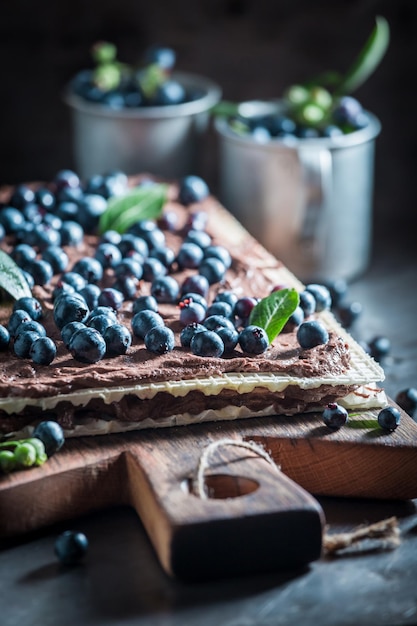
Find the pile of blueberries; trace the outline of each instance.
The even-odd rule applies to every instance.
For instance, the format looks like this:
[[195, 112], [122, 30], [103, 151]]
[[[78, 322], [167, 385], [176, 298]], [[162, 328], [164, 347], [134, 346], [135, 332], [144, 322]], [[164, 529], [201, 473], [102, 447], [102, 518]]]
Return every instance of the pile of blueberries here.
[[70, 83], [70, 91], [89, 102], [99, 104], [115, 110], [152, 106], [178, 105], [199, 98], [202, 94], [196, 89], [187, 89], [172, 75], [176, 62], [176, 53], [171, 47], [151, 46], [145, 51], [142, 63], [137, 67], [119, 63], [116, 57], [117, 49], [113, 44], [106, 42], [99, 42], [93, 46], [92, 53], [96, 65], [94, 69], [79, 72]]
[[357, 99], [350, 96], [343, 96], [335, 100], [326, 89], [318, 87], [308, 90], [304, 87], [296, 85], [289, 89], [282, 103], [282, 110], [268, 114], [248, 116], [234, 115], [229, 120], [229, 124], [232, 131], [242, 136], [247, 136], [259, 143], [267, 143], [271, 140], [278, 140], [290, 143], [295, 140], [302, 139], [333, 138], [340, 136], [365, 128], [369, 124], [369, 119], [361, 104]]

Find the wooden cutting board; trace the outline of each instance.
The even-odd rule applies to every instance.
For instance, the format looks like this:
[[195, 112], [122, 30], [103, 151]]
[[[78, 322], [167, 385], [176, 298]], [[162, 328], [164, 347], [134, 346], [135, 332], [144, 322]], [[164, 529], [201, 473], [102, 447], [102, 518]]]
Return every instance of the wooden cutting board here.
[[[185, 579], [198, 579], [301, 566], [320, 557], [325, 514], [311, 494], [334, 496], [392, 499], [417, 498], [417, 423], [403, 412], [400, 427], [393, 433], [384, 433], [376, 424], [377, 410], [350, 417], [349, 425], [332, 432], [322, 423], [320, 415], [261, 418], [66, 440], [64, 448], [41, 467], [0, 477], [0, 537], [4, 539], [61, 521], [74, 519], [88, 512], [116, 505], [132, 505], [141, 518], [163, 567], [168, 574]], [[193, 492], [193, 483], [201, 457], [211, 443], [225, 439], [237, 442], [253, 441], [263, 446], [275, 463], [251, 450], [228, 444], [220, 445], [207, 460], [208, 466], [204, 474], [206, 489], [210, 496], [206, 500]]]

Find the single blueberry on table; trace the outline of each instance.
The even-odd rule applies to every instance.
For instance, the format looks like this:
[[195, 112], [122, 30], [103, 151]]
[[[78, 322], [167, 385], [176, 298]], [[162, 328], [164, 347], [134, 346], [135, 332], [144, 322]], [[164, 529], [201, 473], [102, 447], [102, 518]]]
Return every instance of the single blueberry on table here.
[[146, 333], [144, 339], [145, 345], [148, 350], [157, 354], [164, 354], [174, 349], [175, 341], [175, 336], [172, 330], [166, 326], [155, 326]]
[[46, 261], [42, 259], [35, 259], [28, 264], [25, 268], [28, 272], [33, 278], [35, 284], [38, 285], [43, 286], [49, 283], [52, 278], [54, 273], [51, 264]]
[[224, 345], [222, 340], [216, 332], [210, 330], [206, 330], [203, 332], [196, 332], [192, 337], [190, 341], [190, 348], [193, 354], [204, 357], [221, 357], [224, 351]]
[[117, 314], [113, 308], [109, 306], [98, 305], [92, 309], [88, 317], [88, 321], [96, 316], [101, 315], [106, 315], [106, 316], [111, 318], [115, 324], [117, 321]]
[[93, 257], [83, 257], [76, 262], [73, 266], [72, 271], [78, 274], [84, 278], [87, 283], [96, 283], [100, 282], [103, 277], [103, 267], [99, 260]]
[[303, 311], [305, 317], [312, 316], [316, 309], [316, 300], [313, 294], [307, 290], [303, 290], [299, 295], [299, 305]]
[[117, 278], [113, 284], [112, 283], [112, 288], [122, 293], [125, 300], [133, 300], [137, 293], [139, 282], [136, 278], [126, 276]]
[[346, 409], [335, 402], [333, 403], [329, 403], [324, 410], [322, 415], [324, 423], [330, 428], [336, 430], [340, 428], [348, 422], [348, 413]]
[[204, 321], [203, 324], [208, 330], [215, 331], [222, 327], [233, 329], [235, 328], [233, 322], [228, 318], [222, 315], [215, 315], [217, 314], [208, 316]]
[[165, 246], [155, 246], [150, 251], [150, 256], [157, 259], [168, 269], [170, 269], [175, 260], [175, 253], [173, 249], [169, 247]]
[[85, 322], [89, 314], [89, 309], [84, 299], [80, 296], [74, 293], [69, 295], [63, 294], [56, 299], [54, 303], [54, 320], [56, 325], [60, 330], [67, 324], [72, 321]]
[[329, 333], [323, 324], [317, 320], [304, 322], [297, 328], [297, 339], [300, 345], [304, 349], [310, 349], [319, 345], [326, 344], [329, 339]]
[[180, 290], [179, 284], [174, 277], [170, 276], [164, 276], [155, 279], [152, 283], [151, 288], [151, 295], [156, 299], [158, 303], [173, 303], [177, 302], [179, 296]]
[[133, 258], [125, 257], [118, 262], [114, 267], [114, 273], [117, 278], [121, 278], [130, 277], [139, 280], [143, 277], [143, 267], [141, 263]]
[[73, 531], [66, 531], [59, 535], [55, 543], [54, 550], [58, 559], [63, 565], [68, 566], [76, 565], [78, 563], [85, 557], [88, 549], [88, 539], [84, 533]]
[[76, 331], [86, 327], [85, 323], [73, 321], [75, 322], [70, 322], [64, 326], [61, 330], [61, 337], [64, 344], [67, 349], [68, 349], [71, 337]]
[[223, 262], [219, 259], [215, 257], [207, 257], [209, 258], [204, 258], [199, 267], [199, 273], [207, 278], [210, 285], [220, 282], [224, 279], [226, 272], [226, 268]]
[[223, 341], [224, 347], [225, 352], [229, 352], [233, 351], [236, 347], [238, 343], [239, 337], [239, 332], [235, 329], [227, 327], [220, 327], [215, 331]]
[[62, 273], [66, 270], [69, 262], [68, 256], [64, 250], [59, 246], [51, 245], [44, 249], [42, 253], [42, 259], [48, 262], [51, 266], [53, 270], [54, 274]]
[[106, 344], [104, 339], [100, 332], [95, 329], [90, 327], [86, 327], [75, 332], [70, 339], [69, 344], [69, 350], [75, 360], [84, 363], [95, 363], [102, 359], [106, 352]]
[[49, 365], [54, 359], [56, 355], [56, 346], [53, 340], [49, 337], [45, 336], [41, 336], [32, 343], [29, 354], [33, 362], [42, 365]]
[[30, 314], [25, 310], [19, 309], [15, 309], [12, 313], [8, 321], [8, 331], [11, 338], [15, 337], [17, 329], [21, 323], [26, 323], [32, 320]]
[[387, 406], [379, 412], [377, 419], [380, 427], [391, 432], [395, 430], [398, 426], [401, 418], [401, 414], [399, 410], [395, 407], [391, 406]]
[[201, 304], [191, 299], [179, 302], [180, 313], [179, 318], [181, 323], [185, 326], [191, 323], [199, 323], [203, 321], [206, 315], [206, 310]]
[[41, 337], [46, 335], [46, 330], [44, 326], [40, 323], [34, 320], [24, 321], [17, 327], [15, 333], [16, 338], [20, 333], [30, 331], [36, 332]]
[[231, 255], [225, 247], [220, 245], [210, 245], [204, 249], [204, 258], [211, 258], [211, 257], [219, 259], [223, 264], [226, 268], [230, 268], [232, 261]]
[[17, 232], [23, 227], [25, 223], [25, 219], [23, 214], [17, 208], [11, 207], [4, 207], [0, 212], [0, 223], [3, 227], [6, 234], [12, 234]]
[[19, 267], [25, 268], [26, 264], [36, 258], [36, 251], [33, 247], [28, 244], [24, 243], [18, 243], [13, 249], [10, 254], [10, 255]]
[[209, 234], [202, 229], [194, 229], [189, 230], [185, 238], [184, 243], [193, 243], [197, 245], [204, 250], [211, 245], [212, 240]]
[[114, 268], [122, 259], [122, 255], [119, 248], [115, 244], [104, 242], [98, 245], [95, 251], [95, 259], [101, 264], [104, 269]]
[[205, 310], [206, 311], [208, 307], [207, 300], [201, 295], [197, 293], [191, 292], [187, 292], [189, 293], [184, 293], [181, 297], [179, 301], [179, 305], [181, 306], [181, 303], [194, 302], [195, 302], [201, 305]]
[[46, 420], [37, 424], [32, 434], [32, 437], [39, 439], [43, 442], [47, 456], [50, 457], [61, 449], [64, 444], [64, 433], [62, 427], [55, 420]]
[[79, 291], [79, 295], [81, 295], [85, 300], [90, 311], [94, 309], [94, 308], [98, 306], [98, 301], [101, 291], [100, 287], [96, 284], [92, 283], [89, 283]]
[[91, 318], [87, 321], [86, 325], [91, 328], [95, 328], [97, 330], [103, 335], [108, 327], [114, 323], [114, 320], [110, 317], [104, 314], [100, 315], [96, 315]]
[[180, 104], [186, 100], [186, 93], [184, 88], [178, 81], [172, 80], [167, 80], [158, 87], [154, 96], [152, 99], [152, 104], [158, 106], [175, 105]]
[[293, 313], [289, 317], [282, 330], [283, 333], [295, 331], [294, 330], [299, 327], [302, 322], [303, 324], [304, 318], [304, 312], [300, 306], [297, 306]]
[[269, 341], [266, 332], [263, 328], [253, 325], [248, 325], [239, 334], [238, 342], [243, 352], [251, 354], [260, 354], [265, 352], [269, 346]]
[[358, 301], [353, 301], [351, 302], [341, 302], [335, 309], [335, 314], [343, 327], [347, 329], [351, 328], [356, 321], [360, 316], [362, 314], [363, 308], [362, 304]]
[[252, 310], [257, 303], [256, 299], [252, 297], [245, 296], [240, 298], [236, 301], [234, 309], [234, 313], [239, 319], [244, 320], [248, 319]]
[[150, 295], [143, 295], [136, 298], [133, 303], [132, 310], [133, 314], [137, 313], [144, 310], [150, 310], [158, 313], [158, 303], [155, 297]]
[[124, 297], [122, 292], [117, 289], [110, 287], [103, 289], [98, 299], [99, 306], [106, 306], [111, 308], [115, 311], [119, 310], [122, 305], [124, 301]]
[[86, 286], [87, 282], [85, 278], [78, 273], [73, 271], [68, 271], [63, 273], [61, 277], [61, 281], [69, 284], [78, 292], [84, 287]]
[[314, 297], [316, 301], [316, 312], [320, 312], [331, 308], [332, 302], [330, 292], [328, 288], [324, 285], [313, 283], [306, 285], [306, 290], [311, 293]]
[[233, 318], [233, 306], [225, 301], [215, 301], [207, 308], [206, 313], [207, 317], [214, 315], [220, 315], [225, 317], [229, 319]]
[[143, 279], [148, 282], [152, 282], [157, 279], [166, 275], [167, 273], [167, 267], [158, 259], [154, 257], [148, 257], [143, 263]]
[[20, 210], [20, 211], [24, 209], [26, 205], [36, 202], [35, 192], [31, 188], [23, 184], [19, 184], [14, 190], [11, 196], [10, 201], [10, 205]]
[[67, 219], [69, 220], [63, 221], [60, 231], [61, 237], [61, 245], [75, 246], [81, 243], [83, 239], [84, 235], [84, 230], [79, 223], [71, 219]]
[[191, 242], [184, 242], [181, 246], [178, 252], [176, 259], [180, 268], [187, 268], [194, 269], [198, 268], [203, 258], [204, 254], [202, 248], [195, 243]]
[[234, 292], [226, 290], [227, 291], [221, 291], [217, 293], [215, 297], [213, 302], [225, 302], [229, 304], [232, 308], [233, 312], [238, 299], [237, 295]]
[[380, 361], [388, 355], [391, 349], [391, 345], [390, 341], [387, 337], [383, 336], [374, 337], [369, 343], [371, 357], [372, 356], [375, 360]]

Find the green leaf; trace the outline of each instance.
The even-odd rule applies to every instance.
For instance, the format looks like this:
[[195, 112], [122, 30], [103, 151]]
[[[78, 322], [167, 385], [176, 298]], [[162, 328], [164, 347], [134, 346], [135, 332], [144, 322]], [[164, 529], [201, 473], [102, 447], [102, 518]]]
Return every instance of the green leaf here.
[[335, 95], [351, 93], [355, 90], [368, 79], [370, 75], [374, 72], [384, 56], [389, 44], [390, 36], [390, 31], [388, 23], [385, 18], [378, 16], [376, 19], [376, 24], [372, 32], [365, 45], [339, 85], [336, 90]]
[[249, 323], [263, 328], [266, 331], [270, 344], [273, 340], [279, 334], [291, 315], [295, 310], [299, 303], [299, 293], [294, 289], [282, 289], [272, 293], [258, 302], [252, 310], [249, 320]]
[[168, 198], [168, 185], [164, 184], [156, 184], [151, 186], [137, 187], [125, 195], [121, 196], [116, 196], [109, 199], [107, 208], [100, 218], [99, 227], [99, 232], [102, 233], [108, 230], [115, 230], [120, 233], [124, 233], [132, 225], [139, 221], [147, 219], [153, 219], [159, 217]]
[[28, 284], [21, 270], [10, 256], [2, 250], [0, 250], [0, 287], [11, 295], [16, 300], [22, 297], [29, 297], [32, 295]]

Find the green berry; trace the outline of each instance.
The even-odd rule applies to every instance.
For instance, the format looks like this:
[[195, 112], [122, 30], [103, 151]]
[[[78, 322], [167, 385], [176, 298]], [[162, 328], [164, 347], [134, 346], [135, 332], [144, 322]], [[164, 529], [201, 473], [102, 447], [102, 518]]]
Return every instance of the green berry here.
[[310, 98], [311, 102], [315, 104], [324, 110], [328, 111], [332, 105], [333, 100], [331, 95], [326, 89], [317, 86], [312, 88], [310, 92]]
[[300, 85], [293, 85], [287, 90], [286, 94], [286, 98], [291, 105], [298, 106], [305, 104], [309, 98], [309, 94], [308, 90], [304, 87]]
[[310, 101], [301, 108], [299, 114], [300, 120], [304, 123], [308, 125], [316, 125], [323, 121], [325, 115], [322, 108], [316, 104]]
[[48, 458], [45, 451], [45, 446], [43, 442], [38, 438], [34, 438], [27, 439], [25, 443], [28, 443], [34, 447], [36, 452], [36, 458], [35, 465], [39, 466], [43, 464]]
[[23, 467], [32, 467], [36, 463], [36, 459], [37, 455], [36, 448], [32, 444], [27, 442], [23, 442], [18, 444], [14, 450], [14, 454], [15, 460], [17, 464]]
[[107, 42], [98, 42], [93, 46], [92, 50], [92, 54], [94, 61], [98, 64], [105, 64], [114, 62], [116, 58], [117, 53], [117, 49], [115, 45], [111, 43]]
[[98, 66], [93, 73], [93, 80], [95, 84], [99, 88], [104, 91], [110, 91], [117, 88], [120, 84], [121, 76], [120, 68], [115, 64], [110, 63], [106, 63]]
[[15, 457], [13, 452], [9, 450], [0, 450], [0, 469], [5, 473], [13, 471], [15, 469], [16, 465]]

